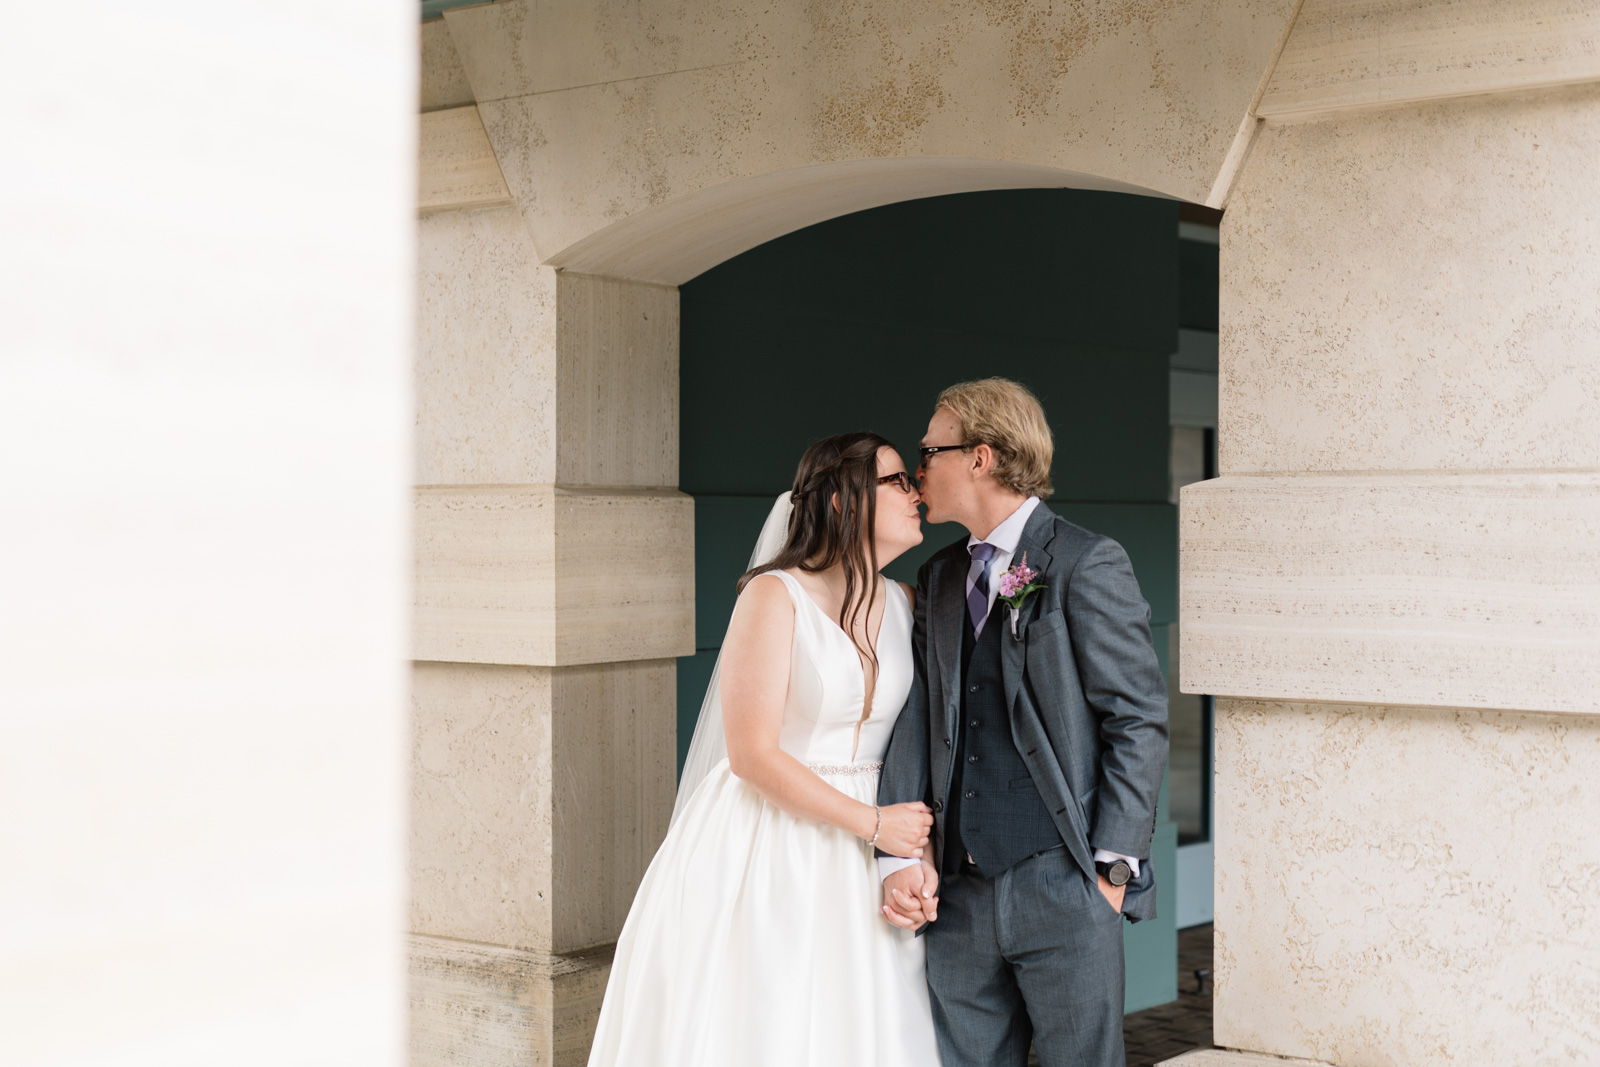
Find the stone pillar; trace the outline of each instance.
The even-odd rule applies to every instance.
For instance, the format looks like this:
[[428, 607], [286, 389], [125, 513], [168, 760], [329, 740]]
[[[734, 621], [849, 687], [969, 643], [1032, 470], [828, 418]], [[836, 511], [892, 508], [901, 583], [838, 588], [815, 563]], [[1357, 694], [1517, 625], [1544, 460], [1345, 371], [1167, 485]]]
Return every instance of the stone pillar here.
[[642, 874], [665, 832], [675, 789], [675, 658], [693, 649], [692, 500], [678, 492], [678, 309], [676, 288], [562, 273], [541, 265], [517, 207], [487, 206], [431, 212], [421, 218], [418, 382], [411, 944], [412, 1061], [416, 1064], [582, 1064], [587, 1054], [614, 943]]
[[[1220, 479], [1183, 490], [1181, 548], [1183, 689], [1217, 694], [1216, 1044], [1334, 1064], [1586, 1062], [1600, 1044], [1600, 583], [1600, 214], [1593, 192], [1600, 151], [1600, 70], [1591, 47], [1600, 19], [1577, 4], [1378, 5], [1308, 0], [1257, 111], [1264, 121], [1222, 223]], [[1195, 1064], [1254, 1060], [1209, 1052]]]

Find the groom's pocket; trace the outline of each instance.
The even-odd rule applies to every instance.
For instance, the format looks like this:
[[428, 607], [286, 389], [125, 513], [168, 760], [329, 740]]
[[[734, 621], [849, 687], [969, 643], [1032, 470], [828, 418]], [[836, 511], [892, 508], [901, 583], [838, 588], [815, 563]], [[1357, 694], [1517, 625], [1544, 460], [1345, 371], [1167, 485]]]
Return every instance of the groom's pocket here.
[[1031, 646], [1038, 642], [1052, 637], [1065, 623], [1065, 615], [1064, 610], [1058, 610], [1041, 616], [1028, 625], [1026, 632], [1027, 643]]

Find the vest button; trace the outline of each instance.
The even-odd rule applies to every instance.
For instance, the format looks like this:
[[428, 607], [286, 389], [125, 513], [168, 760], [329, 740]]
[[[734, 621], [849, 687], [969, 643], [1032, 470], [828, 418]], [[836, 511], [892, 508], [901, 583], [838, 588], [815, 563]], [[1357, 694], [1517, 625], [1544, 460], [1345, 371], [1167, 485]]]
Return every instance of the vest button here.
[[973, 790], [969, 790], [964, 793], [964, 796], [969, 799], [975, 798], [977, 796], [977, 792]]
[[969, 721], [969, 726], [972, 728], [978, 728], [981, 724], [980, 720], [974, 719]]
[[978, 762], [978, 758], [975, 754], [971, 756], [969, 756], [967, 762], [972, 763]]
[[951, 746], [951, 739], [947, 737], [944, 739], [944, 743], [947, 747], [947, 748]]
[[974, 684], [969, 687], [969, 692], [974, 693], [978, 692], [982, 689], [980, 685]]

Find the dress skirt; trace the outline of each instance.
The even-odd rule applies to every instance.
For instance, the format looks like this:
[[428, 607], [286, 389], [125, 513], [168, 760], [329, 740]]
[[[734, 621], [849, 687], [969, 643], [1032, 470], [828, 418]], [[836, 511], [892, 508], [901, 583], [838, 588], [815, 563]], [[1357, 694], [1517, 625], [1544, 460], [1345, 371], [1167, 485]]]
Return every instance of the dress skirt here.
[[[910, 932], [889, 925], [880, 914], [881, 884], [871, 847], [845, 830], [788, 815], [732, 774], [725, 760], [700, 782], [645, 875], [620, 937], [589, 1064], [604, 1067], [937, 1067], [939, 1061], [930, 1012], [923, 943]], [[858, 800], [874, 804], [878, 785], [876, 765], [859, 764], [840, 774], [835, 767], [814, 767], [826, 781]]]

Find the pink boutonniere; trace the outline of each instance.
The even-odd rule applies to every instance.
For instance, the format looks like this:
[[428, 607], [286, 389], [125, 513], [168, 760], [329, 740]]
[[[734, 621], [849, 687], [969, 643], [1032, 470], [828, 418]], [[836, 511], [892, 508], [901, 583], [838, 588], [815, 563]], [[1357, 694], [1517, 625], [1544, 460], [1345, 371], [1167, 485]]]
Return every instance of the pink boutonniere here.
[[1038, 581], [1038, 572], [1027, 566], [1027, 557], [1025, 552], [1020, 562], [1015, 563], [1002, 574], [999, 580], [998, 596], [1010, 606], [1010, 625], [1013, 638], [1017, 637], [1017, 629], [1020, 609], [1028, 596], [1041, 589], [1047, 588], [1046, 584]]

